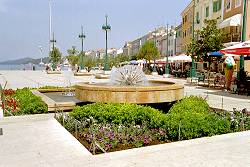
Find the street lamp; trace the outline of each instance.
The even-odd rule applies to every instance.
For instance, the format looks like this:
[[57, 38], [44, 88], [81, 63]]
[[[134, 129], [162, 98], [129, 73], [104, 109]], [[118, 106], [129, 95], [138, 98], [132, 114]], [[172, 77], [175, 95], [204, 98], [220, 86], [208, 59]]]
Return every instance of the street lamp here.
[[[242, 29], [241, 34], [242, 32], [241, 37], [241, 42], [245, 42], [246, 38], [246, 23], [247, 7], [247, 0], [244, 0], [243, 5], [244, 5], [243, 8], [243, 16], [242, 21], [243, 19], [242, 24]], [[244, 71], [244, 55], [241, 55], [240, 58], [240, 71]]]
[[86, 37], [86, 36], [83, 32], [83, 26], [81, 26], [81, 35], [80, 33], [79, 37], [81, 40], [81, 46], [80, 61], [80, 69], [83, 70], [84, 69], [83, 60], [84, 51], [83, 50], [84, 40]]
[[[195, 37], [194, 31], [195, 23], [195, 4], [196, 0], [193, 0], [194, 5], [193, 10], [193, 17], [192, 30], [193, 28], [192, 34], [193, 40]], [[192, 59], [192, 63], [190, 76], [191, 78], [196, 76], [195, 62], [193, 57]]]
[[43, 55], [43, 47], [42, 46], [39, 46], [38, 45], [39, 49], [41, 56], [41, 63], [40, 61], [39, 65], [44, 65], [43, 60], [42, 62], [43, 57], [42, 59]]
[[[55, 54], [56, 54], [55, 51], [55, 43], [57, 42], [54, 37], [54, 33], [53, 32], [53, 37], [50, 41], [51, 44], [52, 42], [52, 53], [54, 57], [56, 57]], [[55, 62], [52, 62], [52, 66], [53, 72], [56, 68], [56, 66]]]
[[[157, 47], [157, 35], [159, 35], [159, 33], [157, 33], [157, 29], [154, 30], [156, 31], [152, 34], [154, 38], [154, 42], [156, 49]], [[154, 62], [153, 73], [157, 73], [156, 66], [156, 54], [154, 57]]]
[[[52, 40], [52, 0], [49, 0], [49, 40]], [[52, 47], [51, 48], [51, 43], [50, 41], [49, 47], [49, 51], [51, 51]]]
[[168, 53], [169, 47], [169, 34], [168, 23], [167, 26], [167, 48], [166, 59], [165, 72], [166, 76], [170, 75], [169, 74], [169, 68], [168, 59], [168, 55], [169, 51]]
[[108, 46], [107, 41], [108, 43], [108, 31], [111, 31], [111, 27], [108, 23], [108, 15], [105, 15], [106, 21], [106, 22], [102, 27], [102, 28], [105, 32], [106, 38], [105, 37], [106, 41], [106, 46], [105, 55], [104, 70], [104, 71], [108, 71], [109, 70], [108, 57]]
[[39, 51], [42, 57], [43, 48], [40, 44], [39, 47], [38, 45]]

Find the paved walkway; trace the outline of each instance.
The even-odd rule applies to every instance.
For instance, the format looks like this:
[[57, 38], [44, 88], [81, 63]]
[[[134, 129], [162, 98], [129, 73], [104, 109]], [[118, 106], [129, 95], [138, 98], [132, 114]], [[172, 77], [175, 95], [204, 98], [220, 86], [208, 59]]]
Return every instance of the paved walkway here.
[[212, 137], [172, 143], [135, 149], [99, 155], [93, 156], [70, 134], [54, 119], [52, 114], [47, 115], [37, 115], [17, 117], [10, 117], [0, 120], [0, 126], [3, 130], [4, 134], [0, 138], [0, 167], [86, 167], [170, 167], [243, 167], [250, 167], [250, 162], [249, 154], [250, 146], [250, 131], [246, 132], [230, 134]]
[[[3, 128], [4, 135], [0, 137], [0, 167], [43, 167], [47, 166], [74, 167], [82, 166], [87, 167], [101, 167], [105, 166], [110, 167], [150, 167], [154, 166], [171, 167], [185, 166], [196, 167], [222, 167], [226, 167], [230, 166], [234, 167], [250, 167], [250, 161], [249, 155], [250, 145], [250, 131], [246, 132], [230, 134], [212, 137], [179, 142], [124, 151], [100, 155], [93, 156], [70, 134], [55, 120], [53, 119], [53, 115], [39, 115], [16, 117], [10, 117], [0, 120], [0, 128]], [[47, 75], [46, 73], [39, 71], [0, 71], [0, 83], [3, 84], [7, 79], [9, 88], [36, 87], [49, 85], [54, 86], [69, 86], [69, 77], [72, 83], [93, 80], [97, 82], [103, 82], [103, 80], [96, 80], [92, 77], [71, 77], [67, 74], [55, 75]], [[240, 96], [217, 90], [210, 90], [187, 84], [185, 80], [175, 79], [165, 79], [161, 77], [159, 79], [172, 81], [185, 85], [185, 96], [196, 95], [206, 97], [210, 106], [230, 110], [234, 107], [238, 109], [246, 108], [250, 111], [250, 98], [246, 96]]]
[[157, 77], [149, 77], [155, 79], [166, 80], [178, 83], [184, 85], [184, 94], [185, 96], [189, 96], [193, 95], [198, 96], [205, 98], [210, 106], [214, 108], [217, 108], [226, 110], [231, 111], [235, 108], [239, 110], [241, 110], [245, 108], [249, 111], [250, 111], [250, 96], [245, 96], [241, 95], [233, 94], [229, 92], [226, 92], [222, 90], [210, 89], [206, 87], [192, 85], [187, 83], [186, 80], [182, 79], [178, 79]]
[[[70, 76], [67, 72], [63, 72], [63, 74], [49, 75], [42, 71], [0, 71], [0, 85], [7, 81], [7, 87], [15, 89], [17, 88], [28, 87], [34, 88], [48, 85], [53, 86], [68, 86], [71, 84], [73, 85], [78, 82], [94, 81], [95, 82], [104, 82], [108, 80], [102, 80], [96, 79], [92, 76], [83, 77], [81, 76], [76, 77], [74, 76]], [[186, 80], [180, 79], [166, 79], [161, 76], [156, 77], [148, 76], [150, 78], [173, 81], [184, 85], [185, 89], [184, 90], [185, 97], [186, 96], [194, 95], [199, 96], [206, 98], [208, 102], [211, 107], [223, 109], [228, 110], [233, 110], [233, 108], [240, 110], [246, 108], [250, 111], [250, 96], [242, 96], [233, 94], [219, 90], [214, 90], [199, 86], [194, 86], [187, 84]]]

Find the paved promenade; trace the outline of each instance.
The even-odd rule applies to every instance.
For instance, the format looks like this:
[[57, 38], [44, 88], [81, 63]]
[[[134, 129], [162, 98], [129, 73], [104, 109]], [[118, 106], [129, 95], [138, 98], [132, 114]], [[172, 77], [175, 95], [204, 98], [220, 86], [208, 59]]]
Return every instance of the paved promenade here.
[[[27, 87], [34, 88], [48, 85], [53, 86], [66, 86], [73, 85], [78, 82], [94, 81], [95, 82], [103, 82], [107, 80], [96, 80], [93, 76], [83, 77], [76, 77], [71, 75], [67, 72], [63, 72], [62, 74], [49, 75], [42, 71], [0, 71], [0, 83], [3, 85], [7, 80], [7, 87], [15, 89], [18, 88]], [[194, 86], [187, 84], [186, 80], [180, 79], [165, 79], [160, 76], [156, 77], [148, 76], [150, 78], [173, 81], [184, 85], [185, 96], [195, 95], [200, 96], [206, 98], [210, 106], [216, 108], [228, 110], [233, 110], [233, 108], [240, 110], [246, 108], [250, 111], [250, 96], [242, 96], [219, 90], [214, 90], [206, 88], [199, 86]]]
[[[3, 128], [4, 135], [0, 137], [0, 167], [58, 167], [78, 167], [82, 166], [87, 167], [159, 167], [182, 167], [186, 166], [195, 167], [250, 167], [250, 161], [249, 155], [250, 145], [250, 131], [198, 139], [142, 148], [93, 156], [70, 134], [53, 118], [53, 114], [37, 115], [15, 117], [10, 117], [0, 120], [0, 128]], [[44, 72], [40, 71], [0, 71], [0, 83], [2, 84], [7, 81], [7, 88], [37, 87], [49, 85], [54, 86], [67, 86], [71, 83], [72, 85], [78, 82], [89, 81], [102, 82], [106, 80], [96, 80], [92, 77], [73, 77], [66, 73], [58, 75], [48, 75]], [[185, 86], [185, 96], [195, 95], [206, 97], [210, 106], [230, 110], [234, 107], [238, 109], [246, 108], [250, 111], [250, 97], [234, 95], [229, 93], [218, 90], [212, 90], [187, 84], [185, 80], [177, 79], [167, 79], [167, 80], [177, 82]], [[151, 77], [149, 78], [166, 80], [161, 77]]]
[[0, 127], [3, 128], [3, 136], [0, 136], [0, 167], [250, 167], [250, 162], [249, 154], [250, 146], [250, 131], [246, 132], [197, 139], [141, 148], [105, 154], [93, 156], [70, 134], [53, 118], [53, 114], [46, 115], [37, 115], [17, 117], [10, 117], [0, 120]]

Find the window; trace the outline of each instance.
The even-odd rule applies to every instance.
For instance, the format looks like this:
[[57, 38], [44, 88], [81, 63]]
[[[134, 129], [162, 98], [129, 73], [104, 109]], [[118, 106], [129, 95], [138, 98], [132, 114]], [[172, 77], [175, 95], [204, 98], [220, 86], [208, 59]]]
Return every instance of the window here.
[[199, 16], [199, 12], [197, 12], [196, 15], [196, 23], [199, 24], [200, 22]]
[[227, 12], [229, 10], [231, 10], [231, 6], [232, 2], [231, 1], [233, 0], [226, 0], [226, 8]]
[[218, 1], [214, 1], [213, 4], [213, 12], [215, 13], [221, 10], [222, 2], [222, 0], [216, 0]]
[[179, 32], [179, 36], [181, 39], [182, 35], [181, 37], [182, 34], [180, 30]]
[[209, 6], [207, 6], [206, 9], [206, 17], [209, 17]]
[[235, 0], [235, 8], [242, 6], [241, 5], [241, 1], [243, 0]]

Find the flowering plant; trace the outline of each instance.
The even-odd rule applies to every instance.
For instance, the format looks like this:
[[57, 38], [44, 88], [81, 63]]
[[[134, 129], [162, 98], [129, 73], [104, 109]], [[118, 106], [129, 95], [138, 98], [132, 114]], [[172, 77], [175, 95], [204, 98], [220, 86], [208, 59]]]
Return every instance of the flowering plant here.
[[15, 91], [11, 89], [2, 89], [1, 93], [2, 99], [1, 108], [2, 106], [2, 108], [5, 112], [5, 114], [9, 114], [12, 115], [17, 112], [18, 104], [18, 103], [15, 97], [14, 98]]
[[[99, 144], [105, 151], [112, 151], [112, 149], [118, 149], [122, 147], [140, 147], [149, 145], [154, 141], [159, 141], [157, 142], [166, 141], [167, 139], [167, 134], [165, 130], [161, 129], [150, 129], [145, 125], [138, 125], [132, 124], [131, 126], [127, 126], [112, 124], [97, 124], [86, 129], [81, 133], [81, 137], [83, 137], [89, 144], [93, 142], [95, 142]], [[95, 149], [100, 151], [100, 148], [96, 147]], [[89, 150], [93, 152], [93, 149]]]

